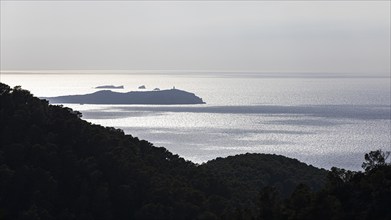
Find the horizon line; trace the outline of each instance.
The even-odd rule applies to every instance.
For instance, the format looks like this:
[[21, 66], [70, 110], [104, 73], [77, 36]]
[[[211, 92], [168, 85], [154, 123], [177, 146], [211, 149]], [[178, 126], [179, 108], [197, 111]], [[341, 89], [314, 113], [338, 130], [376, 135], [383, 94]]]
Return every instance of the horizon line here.
[[336, 74], [359, 75], [386, 75], [391, 76], [391, 72], [371, 72], [373, 73], [365, 72], [338, 72], [316, 71], [273, 71], [251, 70], [217, 70], [209, 69], [211, 70], [199, 69], [180, 70], [176, 69], [102, 69], [46, 69], [40, 70], [34, 69], [36, 70], [0, 70], [0, 74], [55, 74], [59, 73], [74, 74], [92, 74], [115, 73], [124, 73], [128, 74], [143, 73], [160, 73], [158, 74], [167, 73], [223, 73], [234, 73], [265, 74]]

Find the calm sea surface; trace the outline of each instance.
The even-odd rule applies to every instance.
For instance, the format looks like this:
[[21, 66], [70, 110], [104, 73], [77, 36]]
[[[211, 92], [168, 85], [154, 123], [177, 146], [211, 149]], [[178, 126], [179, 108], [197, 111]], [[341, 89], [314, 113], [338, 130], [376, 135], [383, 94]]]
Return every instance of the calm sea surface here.
[[206, 73], [192, 74], [38, 74], [7, 74], [1, 73], [1, 81], [11, 86], [20, 85], [38, 97], [88, 93], [96, 91], [93, 87], [107, 84], [124, 85], [126, 89], [117, 91], [127, 91], [138, 90], [137, 86], [144, 85], [149, 89], [168, 89], [173, 87], [195, 93], [208, 104], [202, 105], [181, 105], [167, 106], [135, 105], [88, 105], [68, 104], [64, 105], [83, 112], [83, 118], [93, 123], [120, 128], [127, 133], [149, 141], [158, 146], [164, 146], [172, 152], [197, 163], [205, 162], [211, 159], [249, 152], [280, 154], [295, 158], [318, 167], [328, 168], [335, 166], [351, 169], [360, 169], [364, 153], [377, 149], [391, 150], [391, 136], [390, 77], [356, 77], [349, 75], [341, 75], [297, 74], [290, 75], [284, 74]]

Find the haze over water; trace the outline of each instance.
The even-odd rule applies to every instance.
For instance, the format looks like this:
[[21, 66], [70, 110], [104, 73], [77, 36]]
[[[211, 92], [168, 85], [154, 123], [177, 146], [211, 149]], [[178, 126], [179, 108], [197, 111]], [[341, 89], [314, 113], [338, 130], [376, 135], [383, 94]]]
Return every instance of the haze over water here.
[[128, 134], [150, 141], [156, 146], [162, 146], [186, 159], [201, 163], [214, 158], [244, 153], [273, 153], [293, 157], [315, 166], [327, 168], [334, 166], [358, 170], [363, 160], [364, 153], [377, 149], [390, 150], [391, 136], [390, 78], [386, 76], [371, 77], [347, 74], [315, 74], [293, 73], [289, 74], [243, 73], [173, 73], [166, 72], [162, 73], [136, 74], [49, 74], [1, 74], [1, 81], [12, 86], [20, 85], [37, 96], [51, 96], [89, 93], [95, 91], [94, 86], [111, 84], [126, 86], [123, 92], [137, 90], [137, 86], [144, 85], [151, 90], [157, 87], [161, 89], [169, 89], [173, 87], [195, 93], [208, 104], [202, 105], [177, 105], [173, 106], [145, 105], [90, 105], [64, 104], [83, 113], [83, 119], [94, 123], [123, 129]]

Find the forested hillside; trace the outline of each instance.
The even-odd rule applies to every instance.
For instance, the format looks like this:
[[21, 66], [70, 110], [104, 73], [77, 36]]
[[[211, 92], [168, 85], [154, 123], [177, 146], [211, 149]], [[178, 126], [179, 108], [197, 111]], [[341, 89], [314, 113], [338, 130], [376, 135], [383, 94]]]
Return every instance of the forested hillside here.
[[122, 130], [94, 125], [81, 119], [81, 113], [61, 106], [49, 105], [47, 101], [38, 99], [19, 87], [11, 88], [4, 84], [0, 84], [0, 219], [257, 219], [313, 219], [314, 216], [338, 218], [359, 217], [363, 219], [369, 219], [374, 216], [378, 219], [389, 219], [390, 190], [391, 174], [389, 165], [376, 159], [369, 164], [366, 173], [354, 173], [337, 169], [330, 172], [307, 165], [296, 160], [277, 155], [249, 154], [217, 159], [201, 165], [186, 161], [163, 148], [155, 147], [149, 142], [124, 134]]

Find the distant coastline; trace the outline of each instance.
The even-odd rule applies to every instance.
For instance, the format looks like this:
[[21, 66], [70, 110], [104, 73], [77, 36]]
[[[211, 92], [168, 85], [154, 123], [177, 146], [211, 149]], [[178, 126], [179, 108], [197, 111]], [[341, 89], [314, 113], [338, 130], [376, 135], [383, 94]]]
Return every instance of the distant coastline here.
[[101, 85], [103, 86], [98, 86], [94, 88], [97, 89], [124, 89], [124, 86], [123, 85], [119, 86], [109, 85]]

